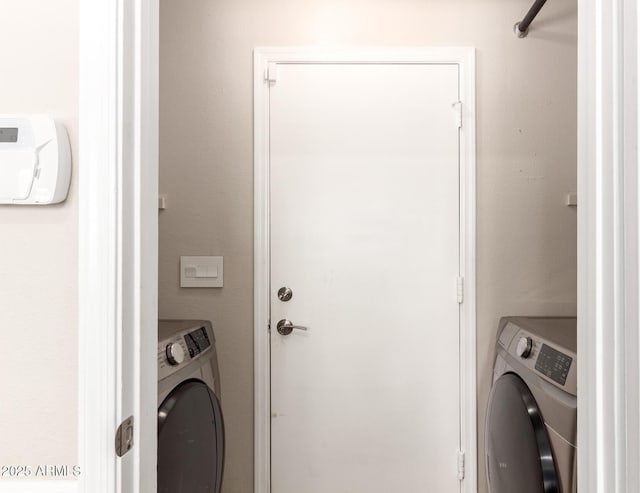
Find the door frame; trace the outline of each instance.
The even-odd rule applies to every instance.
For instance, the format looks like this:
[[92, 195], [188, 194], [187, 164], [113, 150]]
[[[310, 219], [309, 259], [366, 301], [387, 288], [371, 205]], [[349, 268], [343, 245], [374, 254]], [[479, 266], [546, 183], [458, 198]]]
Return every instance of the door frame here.
[[305, 48], [255, 48], [254, 53], [254, 387], [254, 493], [269, 493], [271, 472], [270, 424], [271, 420], [270, 397], [270, 348], [268, 331], [270, 312], [270, 265], [269, 186], [270, 182], [269, 141], [269, 82], [276, 74], [274, 64], [334, 63], [427, 64], [458, 64], [460, 80], [459, 95], [462, 102], [462, 126], [460, 133], [460, 274], [464, 279], [464, 301], [460, 306], [461, 449], [465, 454], [465, 478], [461, 485], [461, 492], [473, 493], [477, 492], [477, 390], [476, 367], [476, 216], [475, 147], [475, 49], [470, 47], [452, 48], [373, 48], [333, 49]]
[[[78, 338], [78, 464], [83, 468], [77, 484], [80, 493], [156, 493], [157, 419], [157, 364], [158, 134], [159, 0], [80, 0], [79, 141], [79, 179]], [[115, 434], [120, 422], [131, 414], [134, 418], [133, 448], [120, 459], [115, 452]]]
[[[609, 479], [616, 476], [616, 460], [634, 459], [640, 451], [637, 424], [640, 374], [634, 361], [638, 361], [638, 344], [619, 346], [625, 335], [624, 323], [615, 325], [616, 330], [605, 330], [613, 314], [637, 317], [638, 301], [632, 277], [626, 293], [607, 276], [603, 284], [603, 260], [610, 275], [612, 261], [621, 262], [607, 243], [611, 237], [602, 233], [615, 222], [610, 214], [615, 209], [616, 238], [625, 233], [630, 239], [637, 225], [637, 212], [630, 211], [623, 217], [611, 201], [617, 194], [600, 188], [615, 172], [604, 167], [603, 141], [608, 154], [621, 147], [619, 141], [604, 140], [603, 114], [620, 107], [620, 100], [609, 99], [612, 94], [620, 95], [620, 71], [630, 67], [619, 61], [637, 59], [638, 15], [631, 0], [616, 0], [605, 4], [596, 0], [579, 0], [579, 162], [579, 275], [578, 338], [583, 364], [579, 364], [579, 439], [584, 445], [578, 451], [581, 486], [586, 492], [606, 493]], [[113, 245], [116, 229], [111, 220], [120, 212], [115, 199], [121, 186], [114, 179], [116, 145], [113, 132], [120, 132], [124, 123], [116, 118], [114, 96], [120, 67], [116, 62], [115, 52], [124, 26], [148, 23], [145, 36], [151, 55], [135, 60], [136, 68], [145, 63], [150, 73], [157, 73], [158, 58], [152, 47], [158, 43], [158, 0], [136, 0], [137, 21], [129, 14], [115, 15], [123, 0], [80, 0], [80, 158], [79, 279], [79, 462], [85, 469], [77, 487], [84, 493], [120, 492], [112, 443], [117, 411], [117, 381], [121, 366], [116, 345], [117, 290], [113, 279], [117, 252]], [[268, 354], [264, 346], [265, 331], [255, 328], [256, 493], [269, 492], [268, 387]], [[263, 188], [265, 170], [258, 172], [259, 155], [256, 162], [255, 317], [264, 319], [264, 307], [256, 293], [265, 284], [264, 262], [266, 234], [258, 206], [269, 197]], [[268, 113], [262, 80], [265, 58], [288, 57], [282, 50], [257, 50], [255, 58], [255, 155], [269, 142], [259, 118]], [[65, 483], [25, 481], [25, 491], [61, 491]], [[628, 373], [613, 372], [613, 355], [624, 354]], [[157, 130], [157, 113], [153, 111], [144, 116], [146, 132]], [[475, 439], [475, 417], [468, 413], [464, 424], [467, 435]], [[603, 399], [602, 389], [618, 389], [615, 401]], [[149, 181], [138, 185], [153, 188], [158, 168], [149, 170]], [[624, 262], [637, 263], [637, 247], [626, 253]], [[602, 66], [616, 46], [615, 68]], [[475, 391], [475, 381], [467, 381], [463, 392], [468, 396]], [[638, 201], [638, 188], [628, 184], [627, 195]], [[475, 476], [475, 460], [467, 460], [468, 477]], [[626, 417], [636, 417], [631, 434], [626, 432]], [[468, 149], [470, 166], [476, 161], [473, 141]], [[467, 180], [475, 194], [472, 176], [476, 171], [472, 165]], [[138, 376], [139, 382], [153, 382], [152, 375]], [[628, 142], [639, 141], [632, 134], [626, 124]], [[469, 309], [468, 320], [475, 320], [475, 307]], [[622, 21], [625, 27], [624, 40], [618, 35]], [[470, 352], [465, 362], [475, 361], [475, 351]], [[146, 316], [153, 317], [154, 307], [145, 308]], [[637, 472], [636, 468], [621, 467], [617, 471]], [[620, 17], [626, 7], [636, 14]], [[616, 117], [616, 135], [620, 135], [620, 118]], [[155, 414], [150, 424], [142, 423], [145, 428], [155, 427]], [[469, 224], [470, 238], [475, 236], [474, 228]], [[472, 73], [474, 60], [465, 65]], [[615, 402], [615, 406], [602, 406], [603, 402]], [[614, 297], [605, 298], [603, 293], [615, 293]], [[340, 59], [349, 55], [333, 52]], [[624, 92], [638, 89], [626, 86]], [[598, 135], [599, 148], [593, 146]]]
[[640, 11], [635, 0], [578, 0], [578, 23], [578, 346], [578, 471], [580, 493], [636, 492], [640, 477], [640, 337], [637, 330], [640, 320], [640, 185], [638, 143], [640, 139], [640, 90]]

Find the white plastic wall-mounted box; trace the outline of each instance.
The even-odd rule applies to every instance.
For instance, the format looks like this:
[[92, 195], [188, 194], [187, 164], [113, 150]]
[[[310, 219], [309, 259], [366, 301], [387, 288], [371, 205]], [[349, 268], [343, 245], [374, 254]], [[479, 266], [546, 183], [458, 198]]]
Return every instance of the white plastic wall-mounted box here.
[[71, 174], [71, 155], [68, 135], [63, 126], [47, 116], [19, 115], [0, 115], [0, 204], [24, 205], [29, 204], [43, 205], [59, 203], [65, 200], [69, 189]]
[[180, 256], [180, 283], [181, 287], [198, 287], [202, 288], [213, 287], [223, 287], [223, 256]]

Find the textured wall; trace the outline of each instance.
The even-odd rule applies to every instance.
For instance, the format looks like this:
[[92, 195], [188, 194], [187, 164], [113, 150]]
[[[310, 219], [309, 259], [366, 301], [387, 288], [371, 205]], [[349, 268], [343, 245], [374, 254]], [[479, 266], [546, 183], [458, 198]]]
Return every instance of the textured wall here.
[[[214, 320], [219, 346], [228, 441], [225, 493], [252, 492], [253, 438], [253, 333], [252, 322], [253, 166], [252, 49], [257, 46], [345, 45], [354, 46], [473, 46], [477, 48], [477, 203], [479, 435], [481, 451], [485, 408], [490, 384], [494, 336], [499, 316], [510, 314], [575, 314], [576, 297], [576, 210], [564, 206], [564, 193], [576, 190], [576, 98], [577, 42], [576, 0], [559, 0], [546, 4], [527, 39], [516, 39], [511, 27], [527, 10], [532, 2], [497, 0], [189, 0], [161, 0], [161, 192], [168, 194], [168, 209], [160, 214], [160, 314], [164, 317], [200, 317]], [[225, 288], [216, 290], [179, 289], [179, 255], [225, 255]], [[480, 492], [484, 491], [484, 469], [480, 469]]]
[[[72, 184], [69, 197], [65, 203], [52, 206], [0, 206], [0, 328], [2, 332], [0, 386], [2, 393], [0, 401], [0, 465], [75, 464], [77, 455], [77, 221], [77, 162], [74, 161]], [[73, 155], [77, 156], [78, 32], [78, 0], [21, 0], [17, 2], [3, 1], [0, 19], [0, 113], [48, 113], [65, 125], [70, 135]]]

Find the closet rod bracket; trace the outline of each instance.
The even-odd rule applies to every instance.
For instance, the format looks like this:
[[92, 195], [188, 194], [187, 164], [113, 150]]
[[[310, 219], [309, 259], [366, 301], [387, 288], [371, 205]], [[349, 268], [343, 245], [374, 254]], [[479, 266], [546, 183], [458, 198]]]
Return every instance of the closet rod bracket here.
[[521, 22], [518, 22], [514, 24], [513, 29], [514, 34], [519, 38], [523, 38], [527, 36], [528, 35], [529, 29], [523, 30], [525, 31], [520, 30], [520, 28]]
[[529, 27], [540, 11], [545, 4], [547, 0], [535, 0], [534, 4], [531, 7], [525, 16], [522, 21], [518, 22], [514, 25], [514, 33], [518, 38], [522, 38], [526, 37], [529, 31]]

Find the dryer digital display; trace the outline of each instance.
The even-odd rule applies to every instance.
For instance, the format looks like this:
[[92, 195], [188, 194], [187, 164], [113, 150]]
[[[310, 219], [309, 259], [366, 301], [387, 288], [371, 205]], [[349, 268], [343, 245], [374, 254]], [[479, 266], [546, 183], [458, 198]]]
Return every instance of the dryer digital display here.
[[535, 369], [561, 385], [565, 385], [568, 373], [572, 363], [572, 358], [565, 354], [545, 344], [543, 344], [536, 362]]

